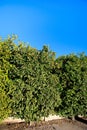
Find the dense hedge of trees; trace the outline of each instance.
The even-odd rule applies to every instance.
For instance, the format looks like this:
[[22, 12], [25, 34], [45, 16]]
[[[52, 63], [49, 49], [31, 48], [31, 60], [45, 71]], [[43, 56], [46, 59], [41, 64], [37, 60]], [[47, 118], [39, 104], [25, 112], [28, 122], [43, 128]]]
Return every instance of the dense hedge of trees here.
[[9, 116], [17, 117], [23, 119], [25, 119], [27, 122], [32, 121], [36, 121], [41, 119], [41, 117], [46, 117], [50, 115], [51, 114], [56, 114], [68, 117], [72, 117], [78, 115], [82, 115], [87, 116], [87, 56], [83, 54], [78, 55], [72, 54], [56, 58], [55, 53], [49, 50], [48, 46], [43, 46], [42, 50], [38, 50], [29, 46], [24, 45], [21, 41], [18, 45], [14, 43], [15, 38], [13, 37], [9, 37], [5, 40], [1, 40], [0, 43], [0, 120], [4, 120], [3, 119], [8, 117]]
[[82, 115], [86, 116], [87, 114], [87, 57], [83, 54], [77, 55], [79, 56], [72, 54], [71, 55], [63, 56], [60, 57], [56, 59], [55, 63], [56, 63], [55, 69], [55, 73], [57, 74], [59, 78], [59, 82], [61, 85], [60, 96], [62, 100], [62, 102], [58, 110], [59, 110], [62, 115], [65, 116], [73, 116], [73, 117], [75, 116]]

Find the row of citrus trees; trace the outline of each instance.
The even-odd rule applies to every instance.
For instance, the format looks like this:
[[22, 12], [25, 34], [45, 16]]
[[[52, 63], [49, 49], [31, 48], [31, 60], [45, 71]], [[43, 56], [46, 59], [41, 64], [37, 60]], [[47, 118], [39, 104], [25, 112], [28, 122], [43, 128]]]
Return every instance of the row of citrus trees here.
[[24, 45], [21, 41], [18, 45], [14, 43], [14, 37], [10, 37], [8, 38], [0, 41], [0, 120], [2, 120], [10, 116], [17, 117], [23, 119], [28, 122], [31, 121], [41, 120], [41, 117], [46, 117], [51, 114], [56, 114], [68, 117], [70, 116], [70, 117], [78, 115], [82, 115], [87, 116], [87, 56], [82, 54], [78, 55], [73, 54], [65, 56], [62, 56], [58, 58], [55, 57], [55, 53], [49, 50], [48, 46], [43, 46], [42, 50], [38, 50], [31, 47]]

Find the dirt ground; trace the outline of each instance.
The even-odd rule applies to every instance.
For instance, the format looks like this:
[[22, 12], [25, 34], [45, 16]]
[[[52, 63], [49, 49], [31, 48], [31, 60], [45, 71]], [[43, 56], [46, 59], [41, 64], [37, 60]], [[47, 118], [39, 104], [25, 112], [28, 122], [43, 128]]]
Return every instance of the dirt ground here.
[[68, 119], [63, 119], [59, 120], [55, 120], [46, 122], [41, 122], [34, 124], [31, 126], [29, 124], [23, 123], [4, 123], [0, 125], [0, 130], [87, 130], [87, 124], [86, 123], [82, 123], [78, 121], [74, 120], [76, 121], [72, 121]]

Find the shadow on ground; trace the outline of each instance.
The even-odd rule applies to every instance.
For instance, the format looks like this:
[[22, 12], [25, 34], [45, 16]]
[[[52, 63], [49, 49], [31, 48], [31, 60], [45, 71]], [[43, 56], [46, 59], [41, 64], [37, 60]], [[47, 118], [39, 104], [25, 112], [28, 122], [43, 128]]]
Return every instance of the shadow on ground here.
[[76, 116], [75, 118], [76, 120], [85, 124], [87, 124], [87, 119]]

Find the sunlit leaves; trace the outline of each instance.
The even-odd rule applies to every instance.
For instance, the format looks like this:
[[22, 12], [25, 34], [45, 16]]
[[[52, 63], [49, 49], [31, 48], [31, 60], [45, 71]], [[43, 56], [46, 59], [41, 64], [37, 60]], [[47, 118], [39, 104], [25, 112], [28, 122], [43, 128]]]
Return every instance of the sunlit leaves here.
[[87, 113], [87, 84], [86, 86], [87, 82], [87, 57], [84, 55], [77, 55], [71, 54], [73, 55], [68, 55], [64, 57], [64, 56], [61, 57], [56, 60], [56, 64], [55, 73], [57, 73], [59, 77], [60, 85], [61, 83], [61, 88], [62, 88], [60, 92], [61, 93], [62, 103], [60, 107], [60, 111], [63, 115], [70, 116], [81, 115], [79, 114], [84, 115], [86, 115]]
[[29, 46], [24, 45], [23, 41], [18, 43], [20, 44], [15, 44], [14, 41], [16, 39], [15, 35], [4, 40], [0, 40], [0, 121], [8, 116], [19, 117], [17, 118], [25, 119], [27, 122], [32, 121], [39, 120], [43, 117], [49, 116], [49, 114], [55, 114], [57, 111], [57, 114], [61, 114], [64, 116], [68, 116], [83, 115], [87, 115], [87, 58], [84, 54], [76, 55], [73, 54], [65, 56], [62, 56], [56, 59], [55, 54], [55, 53], [50, 50], [47, 46], [43, 46], [42, 50], [38, 50]]

